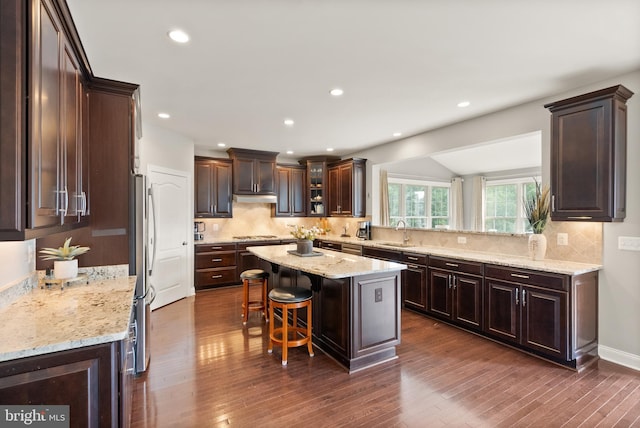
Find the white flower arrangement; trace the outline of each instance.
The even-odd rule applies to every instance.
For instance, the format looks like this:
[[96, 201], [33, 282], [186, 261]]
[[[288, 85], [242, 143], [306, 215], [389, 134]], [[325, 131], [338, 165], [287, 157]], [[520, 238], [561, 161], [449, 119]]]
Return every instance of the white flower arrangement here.
[[321, 230], [315, 226], [307, 229], [304, 226], [292, 225], [293, 230], [289, 233], [297, 239], [304, 240], [302, 239], [310, 240], [314, 240], [316, 236], [320, 234]]

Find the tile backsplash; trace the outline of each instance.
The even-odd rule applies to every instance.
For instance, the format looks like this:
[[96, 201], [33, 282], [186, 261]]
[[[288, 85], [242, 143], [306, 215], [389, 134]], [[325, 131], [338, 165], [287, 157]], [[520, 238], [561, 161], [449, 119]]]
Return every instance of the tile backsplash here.
[[[272, 217], [270, 204], [252, 203], [234, 203], [232, 219], [194, 219], [204, 222], [206, 227], [204, 234], [205, 240], [222, 239], [240, 235], [266, 235], [289, 236], [290, 225], [294, 224], [309, 227], [320, 224], [320, 218], [288, 218]], [[575, 222], [549, 222], [544, 234], [547, 238], [548, 245], [546, 259], [598, 264], [602, 264], [603, 228], [601, 223]], [[528, 252], [528, 236], [456, 231], [444, 231], [409, 229], [410, 243], [415, 245], [436, 246], [494, 253], [527, 256]], [[347, 226], [347, 234], [355, 237], [358, 221], [371, 219], [329, 217], [327, 220], [331, 230], [326, 237], [340, 236]], [[402, 232], [389, 227], [372, 227], [372, 239], [398, 241], [402, 240]], [[567, 233], [569, 246], [557, 246], [557, 233]], [[459, 236], [467, 239], [465, 244], [458, 243]]]

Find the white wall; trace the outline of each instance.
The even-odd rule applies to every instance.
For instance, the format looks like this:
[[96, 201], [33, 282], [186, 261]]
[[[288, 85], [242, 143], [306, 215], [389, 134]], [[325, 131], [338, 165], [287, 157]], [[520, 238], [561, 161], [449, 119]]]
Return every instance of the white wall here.
[[0, 242], [0, 289], [5, 285], [9, 284], [22, 279], [29, 275], [35, 271], [35, 239], [22, 242]]
[[[377, 191], [378, 171], [382, 164], [408, 158], [427, 156], [435, 152], [541, 130], [542, 134], [542, 172], [543, 182], [548, 182], [550, 175], [550, 112], [542, 106], [549, 102], [556, 101], [622, 83], [636, 94], [628, 101], [627, 217], [623, 223], [608, 223], [604, 225], [603, 250], [603, 261], [604, 267], [600, 273], [599, 300], [599, 333], [600, 353], [602, 357], [640, 370], [640, 289], [640, 252], [621, 251], [617, 249], [618, 236], [640, 236], [640, 193], [638, 189], [640, 182], [640, 152], [640, 70], [587, 87], [583, 87], [470, 120], [355, 153], [350, 156], [367, 158], [367, 195]], [[367, 198], [367, 214], [372, 215], [371, 198]]]

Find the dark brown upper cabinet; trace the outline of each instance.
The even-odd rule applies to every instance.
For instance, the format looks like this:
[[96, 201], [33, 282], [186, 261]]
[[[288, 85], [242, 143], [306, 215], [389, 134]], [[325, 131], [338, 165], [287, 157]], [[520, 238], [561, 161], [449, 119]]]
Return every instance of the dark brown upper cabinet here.
[[69, 16], [65, 3], [57, 0], [35, 0], [26, 7], [22, 1], [7, 1], [0, 10], [1, 14], [3, 46], [0, 61], [2, 85], [2, 137], [0, 145], [2, 178], [2, 192], [0, 196], [0, 239], [8, 240], [28, 239], [88, 224], [88, 136], [84, 127], [87, 110], [86, 85], [89, 77], [84, 54], [72, 26], [68, 24]]
[[278, 165], [276, 169], [276, 179], [277, 197], [276, 202], [273, 206], [273, 215], [277, 217], [289, 217], [293, 216], [302, 217], [306, 216], [306, 167], [295, 165]]
[[276, 195], [275, 177], [276, 173], [276, 162], [277, 152], [269, 152], [254, 150], [230, 148], [227, 151], [233, 163], [233, 193], [243, 195]]
[[232, 161], [227, 159], [218, 159], [202, 157], [195, 157], [195, 205], [194, 216], [198, 218], [232, 218]]
[[600, 222], [623, 221], [626, 215], [626, 170], [627, 100], [634, 94], [622, 85], [612, 87], [544, 105], [551, 111], [551, 189], [552, 207], [551, 218], [555, 221], [595, 221]]
[[365, 159], [352, 158], [329, 164], [328, 169], [328, 180], [329, 192], [328, 207], [330, 216], [363, 217], [365, 216], [366, 203], [365, 198]]

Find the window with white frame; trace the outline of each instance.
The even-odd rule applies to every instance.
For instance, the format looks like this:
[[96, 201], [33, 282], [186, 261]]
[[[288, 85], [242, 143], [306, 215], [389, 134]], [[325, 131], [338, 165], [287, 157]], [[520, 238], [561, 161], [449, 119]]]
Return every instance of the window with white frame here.
[[407, 227], [414, 228], [447, 228], [450, 223], [450, 183], [441, 183], [389, 177], [388, 182], [390, 225], [395, 227], [399, 220], [405, 220]]
[[535, 192], [535, 180], [540, 181], [540, 177], [531, 177], [527, 178], [495, 180], [487, 179], [485, 191], [485, 231], [492, 232], [517, 233], [527, 233], [532, 231], [532, 230], [525, 216], [523, 204], [525, 197], [531, 197]]

